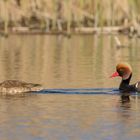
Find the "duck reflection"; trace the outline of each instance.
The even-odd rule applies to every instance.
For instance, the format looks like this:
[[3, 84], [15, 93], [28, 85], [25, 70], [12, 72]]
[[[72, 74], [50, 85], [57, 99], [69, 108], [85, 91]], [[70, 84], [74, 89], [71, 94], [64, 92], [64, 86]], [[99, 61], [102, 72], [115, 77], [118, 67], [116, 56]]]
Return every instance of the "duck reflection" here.
[[120, 95], [121, 99], [121, 103], [124, 104], [125, 103], [129, 103], [130, 101], [130, 93], [122, 92]]
[[129, 123], [129, 119], [130, 120], [132, 116], [131, 111], [132, 104], [131, 103], [130, 97], [130, 93], [120, 93], [119, 108], [119, 115], [121, 122], [123, 119], [124, 125]]

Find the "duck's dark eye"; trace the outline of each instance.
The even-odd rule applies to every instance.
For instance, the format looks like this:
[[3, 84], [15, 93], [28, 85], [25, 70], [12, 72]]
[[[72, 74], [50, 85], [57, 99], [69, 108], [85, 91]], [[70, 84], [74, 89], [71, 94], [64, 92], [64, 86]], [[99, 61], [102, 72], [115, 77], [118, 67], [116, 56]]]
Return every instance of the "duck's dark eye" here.
[[124, 69], [120, 69], [116, 71], [118, 72], [120, 76], [123, 76], [124, 74]]

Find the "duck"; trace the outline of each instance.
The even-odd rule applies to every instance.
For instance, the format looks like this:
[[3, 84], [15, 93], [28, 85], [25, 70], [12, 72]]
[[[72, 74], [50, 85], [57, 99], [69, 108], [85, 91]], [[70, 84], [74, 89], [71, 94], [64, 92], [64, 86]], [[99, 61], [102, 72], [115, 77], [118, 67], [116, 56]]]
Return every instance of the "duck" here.
[[117, 64], [116, 67], [116, 71], [110, 76], [111, 78], [118, 77], [118, 76], [122, 78], [119, 88], [120, 91], [123, 92], [140, 92], [140, 82], [137, 82], [131, 85], [130, 86], [130, 81], [132, 77], [132, 67], [126, 62], [121, 62]]
[[0, 83], [0, 93], [4, 95], [4, 94], [8, 94], [12, 95], [17, 94], [25, 93], [29, 92], [33, 92], [42, 90], [42, 88], [40, 84], [28, 83], [23, 81], [17, 80], [7, 80]]

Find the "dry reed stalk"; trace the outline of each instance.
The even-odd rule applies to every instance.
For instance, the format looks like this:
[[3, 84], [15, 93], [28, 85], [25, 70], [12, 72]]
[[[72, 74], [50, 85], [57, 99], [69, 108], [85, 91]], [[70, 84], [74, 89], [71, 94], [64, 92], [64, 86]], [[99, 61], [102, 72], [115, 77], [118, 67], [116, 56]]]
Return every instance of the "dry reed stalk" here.
[[[128, 22], [130, 19], [133, 24], [137, 24], [140, 15], [140, 11], [139, 7], [140, 5], [140, 1], [138, 0], [115, 0], [117, 1], [111, 0], [75, 0], [43, 0], [19, 0], [19, 2], [16, 1], [18, 0], [0, 0], [0, 21], [5, 23], [4, 24], [5, 30], [7, 33], [7, 28], [8, 25], [11, 21], [15, 24], [22, 21], [23, 17], [27, 20], [31, 20], [30, 19], [33, 14], [41, 21], [40, 27], [46, 20], [48, 21], [52, 20], [52, 27], [55, 31], [57, 25], [59, 26], [58, 29], [62, 29], [61, 24], [57, 24], [58, 20], [58, 15], [61, 15], [61, 19], [67, 23], [67, 30], [70, 31], [70, 28], [72, 21], [76, 21], [77, 26], [83, 26], [83, 21], [84, 23], [85, 17], [88, 21], [93, 20], [92, 25], [96, 27], [97, 26], [102, 26], [106, 24], [111, 26], [116, 24], [123, 25], [122, 20], [128, 19]], [[62, 5], [60, 12], [57, 8], [58, 2]]]

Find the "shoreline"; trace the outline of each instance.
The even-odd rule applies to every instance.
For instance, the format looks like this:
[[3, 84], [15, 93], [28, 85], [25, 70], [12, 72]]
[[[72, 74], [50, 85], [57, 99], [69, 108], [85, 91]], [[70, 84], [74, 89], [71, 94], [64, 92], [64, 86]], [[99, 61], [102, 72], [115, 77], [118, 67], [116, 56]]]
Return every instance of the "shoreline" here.
[[133, 27], [129, 27], [115, 26], [110, 27], [106, 26], [108, 27], [77, 27], [68, 31], [66, 30], [58, 31], [60, 30], [53, 30], [47, 31], [39, 29], [30, 29], [27, 27], [16, 27], [8, 28], [7, 32], [6, 30], [5, 32], [4, 29], [1, 29], [0, 32], [0, 36], [17, 35], [62, 35], [66, 36], [77, 35], [87, 35], [100, 34], [111, 35], [111, 34], [115, 35], [119, 34], [126, 35], [130, 36], [129, 35], [133, 36], [137, 35], [137, 37], [140, 37], [140, 33], [139, 30], [134, 27], [132, 28], [134, 29], [130, 29]]

